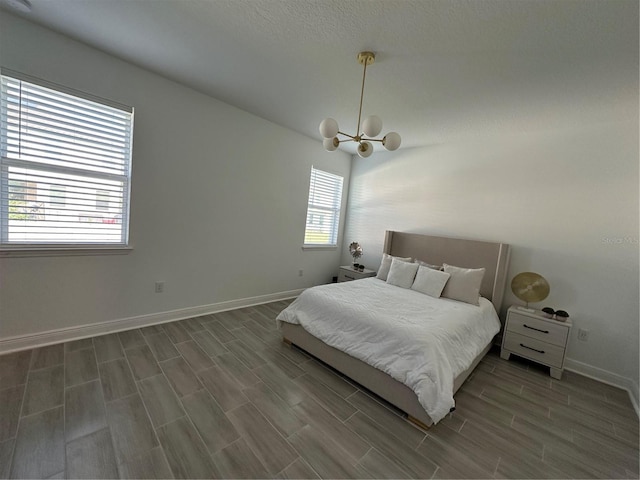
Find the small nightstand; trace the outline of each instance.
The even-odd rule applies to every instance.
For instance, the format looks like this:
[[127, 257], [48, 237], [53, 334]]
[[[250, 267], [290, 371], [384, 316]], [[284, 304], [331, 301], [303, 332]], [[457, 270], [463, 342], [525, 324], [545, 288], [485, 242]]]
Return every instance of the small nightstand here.
[[344, 282], [349, 281], [356, 280], [369, 277], [373, 277], [376, 275], [376, 271], [364, 268], [364, 271], [356, 270], [351, 266], [340, 266], [339, 271], [338, 282]]
[[572, 324], [569, 318], [565, 323], [543, 317], [540, 311], [530, 312], [512, 306], [508, 310], [504, 331], [500, 356], [507, 361], [512, 353], [521, 356], [550, 367], [550, 376], [561, 380], [569, 334]]

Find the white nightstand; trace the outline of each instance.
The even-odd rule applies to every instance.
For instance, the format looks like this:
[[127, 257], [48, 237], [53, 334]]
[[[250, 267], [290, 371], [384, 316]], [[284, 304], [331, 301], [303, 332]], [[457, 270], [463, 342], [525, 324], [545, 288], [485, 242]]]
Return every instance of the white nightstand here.
[[372, 277], [376, 276], [376, 271], [364, 268], [364, 271], [356, 270], [351, 266], [340, 266], [339, 269], [338, 283], [343, 282], [361, 279], [363, 278]]
[[561, 380], [569, 334], [572, 324], [569, 318], [565, 323], [543, 317], [539, 310], [531, 313], [512, 306], [508, 310], [504, 331], [500, 356], [507, 361], [512, 353], [521, 356], [550, 367], [550, 376]]

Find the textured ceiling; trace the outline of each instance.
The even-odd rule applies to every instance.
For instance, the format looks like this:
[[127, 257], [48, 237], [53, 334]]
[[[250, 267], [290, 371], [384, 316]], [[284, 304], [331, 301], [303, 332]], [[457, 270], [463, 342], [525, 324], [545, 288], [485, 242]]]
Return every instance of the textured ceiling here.
[[384, 121], [383, 133], [393, 129], [403, 136], [403, 146], [419, 146], [483, 136], [554, 129], [572, 129], [578, 124], [638, 119], [638, 2], [634, 0], [506, 0], [125, 0], [31, 0], [32, 12], [19, 15], [303, 134], [319, 139], [318, 124], [326, 115], [336, 118], [344, 131], [355, 133], [362, 68], [355, 59], [361, 49], [377, 52], [376, 63], [368, 69], [363, 115], [378, 114]]

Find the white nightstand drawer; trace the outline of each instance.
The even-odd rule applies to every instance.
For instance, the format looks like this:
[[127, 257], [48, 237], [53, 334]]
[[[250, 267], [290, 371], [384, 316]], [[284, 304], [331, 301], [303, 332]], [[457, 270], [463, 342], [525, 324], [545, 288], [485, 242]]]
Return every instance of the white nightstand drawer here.
[[565, 325], [557, 324], [553, 321], [547, 321], [538, 319], [531, 316], [521, 314], [511, 310], [507, 327], [507, 332], [512, 332], [563, 347], [566, 345], [569, 327]]
[[341, 266], [339, 270], [338, 282], [343, 282], [356, 280], [376, 276], [376, 271], [368, 269], [361, 270], [363, 271], [353, 269], [351, 266]]
[[558, 368], [562, 368], [564, 353], [564, 346], [560, 346], [554, 345], [512, 332], [507, 332], [504, 341], [503, 348], [513, 353], [530, 359], [546, 365]]
[[360, 278], [362, 277], [356, 276], [357, 274], [353, 272], [346, 272], [342, 270], [340, 270], [338, 278], [338, 282], [343, 282], [355, 280]]

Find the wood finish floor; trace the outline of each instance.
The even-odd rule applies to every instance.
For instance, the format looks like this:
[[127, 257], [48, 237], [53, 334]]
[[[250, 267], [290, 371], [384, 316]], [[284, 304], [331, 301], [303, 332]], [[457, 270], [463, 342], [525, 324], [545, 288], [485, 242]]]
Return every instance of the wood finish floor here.
[[274, 303], [0, 356], [0, 478], [504, 478], [638, 478], [638, 420], [626, 392], [565, 371], [562, 382], [551, 379], [546, 370], [519, 360], [501, 361], [496, 351], [488, 354], [456, 396], [457, 410], [425, 433], [404, 420], [398, 412], [297, 349], [283, 345], [273, 319], [287, 302]]

